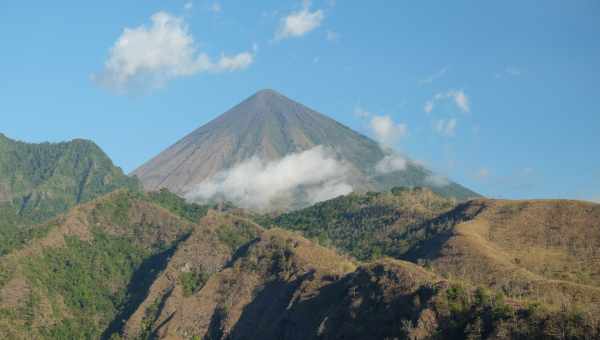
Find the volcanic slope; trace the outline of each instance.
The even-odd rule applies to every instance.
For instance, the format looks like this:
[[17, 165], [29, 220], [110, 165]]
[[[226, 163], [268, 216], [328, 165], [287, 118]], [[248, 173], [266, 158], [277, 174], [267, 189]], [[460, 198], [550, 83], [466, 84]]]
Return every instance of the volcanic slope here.
[[255, 156], [264, 161], [272, 161], [319, 146], [334, 153], [336, 159], [349, 166], [348, 181], [355, 191], [388, 190], [396, 186], [430, 186], [436, 192], [462, 200], [479, 195], [455, 183], [450, 182], [441, 186], [431, 186], [433, 175], [429, 170], [409, 160], [403, 170], [384, 172], [377, 170], [377, 166], [386, 156], [394, 157], [393, 151], [382, 148], [378, 143], [363, 135], [358, 133], [330, 118], [284, 96], [272, 90], [262, 90], [207, 124], [197, 129], [138, 168], [132, 173], [138, 176], [147, 190], [154, 190], [164, 187], [178, 194], [183, 195], [190, 193], [198, 184]]

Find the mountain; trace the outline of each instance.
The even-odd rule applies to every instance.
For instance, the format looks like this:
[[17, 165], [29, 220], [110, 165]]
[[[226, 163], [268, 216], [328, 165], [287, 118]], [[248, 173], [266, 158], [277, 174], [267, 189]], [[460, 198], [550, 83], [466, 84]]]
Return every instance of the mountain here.
[[[518, 202], [479, 200], [448, 207], [449, 201], [425, 189], [396, 189], [393, 193], [350, 195], [350, 201], [331, 200], [329, 209], [320, 209], [326, 222], [344, 217], [347, 222], [357, 219], [356, 229], [363, 227], [381, 211], [383, 217], [373, 229], [383, 238], [387, 227], [393, 231], [393, 243], [417, 236], [402, 257], [416, 262], [375, 256], [366, 263], [276, 226], [265, 228], [256, 222], [266, 217], [224, 205], [209, 207], [190, 203], [165, 190], [149, 193], [121, 189], [72, 208], [69, 212], [37, 227], [38, 232], [22, 247], [0, 257], [0, 337], [10, 339], [358, 339], [592, 339], [600, 336], [597, 292], [596, 254], [598, 205], [562, 201], [540, 202]], [[307, 220], [297, 215], [301, 227], [316, 214], [306, 209]], [[327, 231], [334, 241], [335, 231], [343, 228], [344, 221]], [[523, 235], [527, 233], [545, 235], [537, 241]], [[567, 226], [569, 219], [575, 222], [572, 232]], [[472, 224], [470, 239], [460, 241], [469, 231]], [[334, 214], [335, 207], [349, 215]], [[481, 229], [486, 222], [491, 229]]]
[[91, 141], [77, 139], [70, 142], [33, 144], [16, 141], [0, 134], [0, 231], [0, 253], [5, 253], [10, 248], [21, 242], [26, 235], [18, 235], [29, 232], [27, 226], [45, 221], [66, 211], [77, 204], [88, 201], [119, 188], [138, 189], [140, 185], [137, 179], [126, 176], [120, 168], [116, 167], [103, 151]]
[[[428, 170], [410, 160], [406, 162], [404, 157], [384, 148], [374, 141], [323, 115], [272, 90], [262, 90], [212, 121], [194, 131], [134, 171], [148, 191], [165, 187], [176, 193], [193, 198], [194, 191], [200, 183], [213, 180], [212, 185], [219, 186], [223, 182], [214, 183], [214, 178], [223, 179], [223, 173], [255, 157], [265, 162], [273, 162], [321, 146], [320, 150], [335, 159], [340, 165], [340, 170], [331, 177], [346, 175], [347, 186], [334, 189], [302, 204], [305, 206], [316, 201], [334, 197], [338, 194], [352, 191], [385, 190], [397, 186], [429, 186], [436, 192], [461, 200], [479, 195], [455, 183], [450, 182], [432, 185], [437, 177]], [[310, 185], [331, 178], [307, 177], [307, 172], [314, 173], [327, 170], [327, 159], [316, 159], [312, 168], [307, 165], [313, 158], [305, 157], [295, 163], [290, 161], [281, 166], [302, 171], [305, 181], [297, 180], [300, 188], [306, 181]], [[259, 175], [248, 170], [253, 166], [241, 168], [239, 176], [247, 173], [247, 182], [261, 182]], [[253, 195], [255, 200], [264, 190], [276, 190], [272, 188], [261, 188]], [[264, 177], [278, 177], [279, 173], [270, 171]], [[270, 168], [268, 164], [264, 168], [271, 170], [278, 167], [272, 163]], [[318, 164], [323, 162], [323, 170]], [[252, 192], [253, 186], [246, 191]], [[232, 182], [236, 179], [226, 178]]]
[[[504, 294], [455, 279], [446, 279], [416, 264], [387, 258], [368, 263], [358, 263], [290, 232], [275, 228], [263, 231], [257, 229], [259, 236], [236, 252], [223, 268], [211, 275], [194, 274], [211, 255], [202, 255], [201, 247], [194, 249], [190, 245], [175, 254], [168, 268], [152, 286], [146, 299], [127, 322], [122, 335], [127, 339], [261, 339], [265, 340], [288, 339], [469, 339], [576, 339], [593, 338], [600, 335], [595, 323], [599, 319], [593, 314], [582, 314], [576, 309], [548, 310], [535, 302], [508, 298]], [[195, 277], [192, 289], [186, 289], [188, 277]], [[228, 219], [221, 216], [222, 223]]]

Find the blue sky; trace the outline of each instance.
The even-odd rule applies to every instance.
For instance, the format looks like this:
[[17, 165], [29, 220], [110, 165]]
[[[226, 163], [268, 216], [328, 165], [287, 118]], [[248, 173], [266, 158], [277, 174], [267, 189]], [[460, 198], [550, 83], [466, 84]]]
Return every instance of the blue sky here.
[[[262, 88], [272, 88], [372, 137], [379, 136], [370, 127], [374, 118], [384, 118], [391, 123], [395, 147], [437, 171], [485, 195], [510, 198], [568, 198], [600, 200], [600, 110], [597, 104], [600, 94], [600, 2], [596, 1], [355, 1], [188, 1], [168, 0], [83, 2], [79, 1], [6, 1], [0, 3], [0, 132], [23, 141], [60, 141], [80, 137], [94, 140], [128, 173], [181, 137]], [[167, 41], [169, 54], [150, 61], [137, 54], [146, 44], [160, 44], [147, 37], [163, 32], [151, 28], [161, 22], [166, 24], [168, 36], [185, 40]], [[142, 42], [133, 47], [113, 48], [119, 40], [134, 41], [142, 36]]]

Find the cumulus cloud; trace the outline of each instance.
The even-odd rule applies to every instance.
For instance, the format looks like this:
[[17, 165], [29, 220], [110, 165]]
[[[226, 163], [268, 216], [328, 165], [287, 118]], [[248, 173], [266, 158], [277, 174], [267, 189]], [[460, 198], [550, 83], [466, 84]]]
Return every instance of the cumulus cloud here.
[[408, 134], [408, 128], [406, 124], [400, 123], [395, 123], [390, 116], [385, 115], [383, 116], [373, 115], [369, 123], [369, 127], [372, 131], [374, 133], [375, 137], [380, 143], [388, 145], [392, 144]]
[[456, 127], [457, 125], [457, 121], [454, 117], [450, 119], [443, 119], [437, 120], [435, 124], [434, 125], [434, 130], [441, 135], [447, 137], [453, 137], [455, 134]]
[[385, 174], [397, 171], [401, 171], [406, 169], [407, 165], [407, 160], [399, 155], [394, 154], [392, 155], [388, 155], [386, 156], [376, 164], [375, 169], [378, 174]]
[[324, 19], [324, 12], [321, 10], [309, 11], [310, 3], [304, 0], [302, 9], [298, 11], [290, 13], [289, 15], [281, 19], [280, 25], [275, 35], [275, 39], [278, 40], [295, 37], [300, 37], [319, 27]]
[[99, 74], [92, 76], [93, 80], [106, 87], [124, 93], [130, 86], [141, 85], [152, 87], [160, 87], [167, 81], [173, 78], [192, 75], [203, 72], [229, 72], [245, 69], [253, 62], [254, 56], [251, 52], [243, 52], [233, 56], [221, 55], [216, 61], [211, 59], [207, 54], [198, 51], [193, 37], [189, 32], [186, 24], [183, 19], [164, 12], [159, 12], [152, 15], [150, 27], [142, 26], [134, 28], [126, 28], [111, 49], [103, 71]]
[[428, 113], [432, 112], [436, 104], [441, 101], [446, 100], [452, 100], [459, 109], [465, 113], [470, 113], [470, 100], [463, 90], [451, 90], [444, 93], [438, 93], [431, 99], [426, 102], [424, 106], [424, 112]]
[[279, 160], [267, 162], [255, 157], [245, 161], [204, 181], [185, 195], [188, 199], [205, 201], [218, 198], [223, 198], [233, 202], [244, 208], [264, 210], [272, 206], [275, 201], [283, 197], [288, 197], [299, 189], [305, 189], [308, 203], [315, 203], [352, 192], [352, 186], [345, 181], [350, 168], [344, 163], [337, 160], [331, 152], [320, 145], [309, 150], [289, 155]]
[[425, 178], [425, 183], [431, 186], [436, 187], [444, 187], [449, 185], [450, 181], [444, 176], [433, 174], [431, 174]]

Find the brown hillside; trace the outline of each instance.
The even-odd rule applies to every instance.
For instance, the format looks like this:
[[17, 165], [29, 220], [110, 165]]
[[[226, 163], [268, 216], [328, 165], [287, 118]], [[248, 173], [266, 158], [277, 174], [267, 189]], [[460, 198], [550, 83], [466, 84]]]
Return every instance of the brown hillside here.
[[467, 279], [472, 282], [500, 289], [513, 296], [525, 296], [534, 297], [548, 303], [561, 305], [568, 302], [580, 302], [586, 304], [600, 304], [600, 205], [583, 202], [551, 200], [514, 201], [481, 199], [469, 202], [460, 206], [453, 213], [458, 221], [448, 233], [440, 234], [424, 243], [413, 258], [424, 260], [432, 265], [436, 271], [445, 275]]

